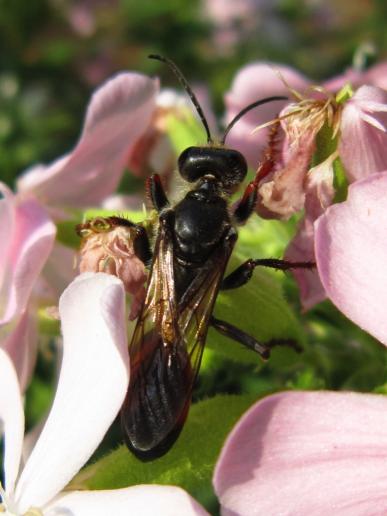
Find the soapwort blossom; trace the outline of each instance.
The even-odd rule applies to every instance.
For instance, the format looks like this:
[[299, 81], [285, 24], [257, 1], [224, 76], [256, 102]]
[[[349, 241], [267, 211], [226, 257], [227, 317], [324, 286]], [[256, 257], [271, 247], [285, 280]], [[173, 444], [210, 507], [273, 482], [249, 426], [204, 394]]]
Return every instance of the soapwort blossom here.
[[[335, 174], [339, 173], [339, 167], [349, 183], [375, 172], [382, 172], [387, 166], [387, 135], [386, 131], [387, 93], [379, 88], [368, 86], [361, 86], [349, 99], [339, 100], [342, 92], [334, 96], [319, 89], [315, 90], [317, 98], [300, 97], [299, 101], [288, 106], [281, 112], [280, 117], [285, 134], [285, 145], [282, 151], [283, 165], [276, 169], [262, 181], [258, 189], [260, 197], [258, 211], [262, 211], [262, 207], [273, 217], [287, 218], [301, 209], [305, 208], [305, 215], [299, 226], [297, 234], [287, 249], [285, 256], [290, 260], [314, 260], [314, 222], [335, 199]], [[325, 293], [320, 283], [316, 272], [300, 270], [294, 273], [300, 285], [301, 297], [304, 307], [308, 308], [325, 297]], [[314, 160], [316, 165], [312, 166]]]
[[4, 468], [5, 486], [0, 489], [1, 500], [0, 510], [8, 516], [49, 516], [66, 515], [81, 516], [114, 514], [118, 516], [130, 513], [141, 515], [159, 514], [168, 516], [208, 514], [189, 495], [179, 488], [168, 486], [154, 486], [144, 485], [105, 491], [77, 491], [63, 490], [67, 484], [89, 458], [98, 445], [117, 414], [126, 394], [129, 378], [125, 307], [125, 295], [122, 282], [116, 277], [102, 273], [94, 274], [86, 273], [76, 278], [61, 296], [59, 307], [63, 337], [63, 359], [55, 398], [50, 412], [40, 435], [24, 466], [20, 466], [23, 442], [24, 418], [20, 390], [14, 368], [6, 353], [0, 350], [0, 421], [3, 425], [5, 446], [4, 455]]
[[[296, 85], [295, 77], [274, 65], [282, 79], [283, 94], [287, 94], [295, 100], [286, 104], [278, 116], [274, 116], [272, 122], [278, 133], [268, 141], [268, 126], [266, 114], [259, 110], [246, 116], [246, 121], [242, 120], [230, 136], [229, 143], [239, 146], [239, 141], [231, 142], [237, 135], [246, 148], [241, 149], [249, 158], [249, 163], [256, 168], [258, 163], [257, 151], [262, 153], [256, 181], [258, 185], [258, 198], [257, 211], [262, 217], [286, 219], [303, 209], [305, 214], [299, 225], [297, 234], [290, 243], [284, 257], [291, 261], [314, 261], [314, 222], [336, 198], [337, 175], [349, 183], [387, 169], [387, 92], [377, 85], [383, 86], [383, 75], [386, 65], [380, 64], [367, 72], [350, 74], [357, 88], [354, 92], [342, 82], [329, 81], [326, 86], [316, 87], [305, 79], [301, 87]], [[259, 72], [263, 64], [256, 63], [241, 71], [233, 83], [245, 85], [235, 87], [235, 99], [242, 103], [267, 96], [268, 92], [261, 84]], [[309, 308], [326, 296], [316, 271], [300, 270], [293, 272], [299, 284], [301, 298], [304, 308]], [[260, 133], [252, 134], [254, 128], [247, 123], [247, 116], [255, 117], [258, 128], [263, 128], [266, 145], [264, 149]], [[268, 155], [271, 161], [271, 168], [264, 162]], [[274, 103], [267, 106], [271, 110], [277, 107]], [[372, 85], [362, 85], [367, 79]], [[338, 83], [342, 89], [337, 92]], [[261, 168], [266, 171], [260, 175]]]

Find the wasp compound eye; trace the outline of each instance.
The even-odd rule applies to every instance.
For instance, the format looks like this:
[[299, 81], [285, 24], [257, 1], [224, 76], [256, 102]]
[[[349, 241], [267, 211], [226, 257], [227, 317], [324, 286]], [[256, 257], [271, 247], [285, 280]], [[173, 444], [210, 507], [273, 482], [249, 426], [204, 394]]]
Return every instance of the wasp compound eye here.
[[247, 164], [245, 159], [242, 154], [235, 150], [215, 147], [189, 147], [183, 151], [178, 160], [178, 166], [179, 172], [184, 179], [189, 182], [195, 182], [203, 176], [211, 174], [219, 180], [225, 189], [233, 188], [241, 183], [245, 178], [247, 171]]

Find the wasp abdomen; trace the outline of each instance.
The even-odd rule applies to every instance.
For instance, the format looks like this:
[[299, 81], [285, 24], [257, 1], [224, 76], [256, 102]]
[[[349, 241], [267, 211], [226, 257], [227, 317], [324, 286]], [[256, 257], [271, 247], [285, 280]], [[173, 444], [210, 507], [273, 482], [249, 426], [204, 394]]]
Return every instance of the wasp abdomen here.
[[151, 460], [165, 453], [175, 441], [185, 421], [187, 415], [192, 387], [192, 371], [188, 355], [181, 343], [171, 344], [165, 344], [155, 329], [144, 335], [144, 349], [152, 349], [153, 352], [141, 357], [133, 357], [130, 384], [127, 396], [121, 414], [121, 420], [127, 445], [141, 460]]

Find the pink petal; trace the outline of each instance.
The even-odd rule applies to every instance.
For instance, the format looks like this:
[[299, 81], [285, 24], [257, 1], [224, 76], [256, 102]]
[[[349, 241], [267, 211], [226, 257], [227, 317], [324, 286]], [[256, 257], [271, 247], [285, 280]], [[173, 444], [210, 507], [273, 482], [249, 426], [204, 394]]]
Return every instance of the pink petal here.
[[27, 310], [21, 316], [16, 326], [9, 333], [4, 340], [0, 340], [0, 345], [8, 354], [14, 365], [20, 385], [21, 391], [24, 392], [30, 380], [35, 364], [38, 341], [36, 323], [36, 317]]
[[38, 203], [31, 199], [21, 199], [15, 196], [11, 192], [0, 185], [0, 190], [6, 196], [0, 203], [9, 203], [7, 210], [7, 219], [12, 223], [7, 229], [9, 234], [3, 243], [3, 252], [6, 257], [6, 263], [3, 257], [3, 283], [0, 287], [0, 306], [4, 307], [0, 319], [0, 324], [4, 324], [25, 310], [32, 288], [52, 248], [55, 237], [56, 229], [44, 210]]
[[[277, 70], [291, 87], [299, 91], [305, 90], [309, 83], [305, 77], [287, 66], [262, 62], [257, 62], [248, 65], [241, 69], [235, 78], [229, 92], [225, 95], [226, 113], [226, 122], [228, 122], [247, 105], [263, 98], [279, 95], [289, 96], [290, 92], [278, 75]], [[278, 115], [287, 102], [283, 101], [276, 101], [256, 108], [243, 117], [230, 132], [227, 138], [227, 146], [238, 149], [244, 155], [251, 167], [256, 168], [262, 151], [266, 144], [267, 138], [267, 129], [261, 130], [257, 133], [251, 134], [258, 125], [272, 120]]]
[[37, 286], [40, 288], [39, 295], [46, 298], [46, 303], [57, 304], [60, 295], [69, 284], [75, 277], [77, 273], [75, 264], [79, 252], [56, 241], [54, 244], [52, 251], [46, 263], [42, 272], [41, 281]]
[[341, 136], [339, 144], [339, 153], [350, 181], [361, 179], [375, 172], [380, 172], [387, 169], [387, 132], [380, 130], [381, 126], [387, 129], [387, 92], [379, 88], [368, 86], [362, 86], [349, 101], [345, 103], [342, 115], [341, 126]]
[[[333, 169], [333, 162], [336, 158], [336, 154], [332, 154], [322, 163], [310, 169], [307, 175], [305, 187], [305, 193], [306, 197], [305, 206], [305, 215], [298, 228], [297, 233], [290, 243], [285, 254], [285, 258], [290, 261], [308, 261], [315, 262], [314, 245], [314, 222], [326, 209], [332, 202], [335, 193], [333, 183], [334, 174]], [[296, 269], [291, 271], [299, 286], [302, 305], [305, 310], [309, 309], [317, 303], [325, 299], [326, 297], [325, 291], [321, 283], [317, 270], [300, 269]]]
[[7, 494], [12, 493], [18, 473], [22, 449], [24, 429], [24, 413], [20, 390], [16, 372], [10, 359], [7, 354], [0, 347], [0, 436], [4, 432], [4, 466], [5, 486]]
[[61, 490], [88, 459], [96, 448], [114, 419], [124, 399], [128, 384], [128, 362], [124, 289], [121, 281], [112, 275], [87, 273], [76, 278], [61, 296], [59, 310], [61, 315], [64, 351], [60, 377], [54, 403], [42, 433], [27, 462], [16, 489], [16, 499], [22, 512], [33, 506], [42, 506]]
[[277, 218], [287, 219], [295, 213], [303, 209], [305, 201], [305, 179], [315, 147], [314, 138], [313, 134], [303, 136], [302, 144], [297, 144], [289, 153], [288, 160], [283, 168], [275, 171], [273, 176], [269, 180], [260, 185], [258, 191], [259, 195], [257, 207], [258, 213], [261, 213], [261, 207], [265, 210], [261, 215]]
[[385, 61], [376, 64], [370, 68], [365, 72], [364, 77], [363, 84], [370, 84], [377, 87], [387, 90], [387, 61]]
[[[291, 241], [286, 250], [285, 259], [293, 262], [306, 261], [315, 262], [314, 247], [314, 230], [313, 223], [310, 219], [305, 218], [301, 222], [296, 235]], [[308, 310], [312, 307], [326, 298], [325, 291], [321, 283], [317, 270], [298, 269], [291, 271], [297, 282], [299, 289], [300, 299], [304, 310]]]
[[15, 212], [14, 197], [12, 191], [5, 184], [0, 182], [0, 201], [0, 240], [2, 247], [2, 251], [0, 254], [0, 300], [4, 302], [1, 298], [3, 297], [1, 293], [5, 283], [7, 280], [9, 265], [7, 262], [9, 249], [11, 249], [13, 233], [12, 229], [15, 224]]
[[187, 493], [183, 489], [172, 486], [146, 485], [140, 485], [122, 489], [94, 491], [76, 491], [61, 494], [48, 508], [48, 515], [51, 508], [54, 514], [61, 509], [64, 514], [75, 514], [79, 516], [105, 516], [109, 515], [120, 516], [126, 516], [130, 515], [137, 516], [208, 516], [207, 512]]
[[384, 396], [344, 393], [323, 392], [319, 393], [288, 392], [271, 396], [256, 404], [244, 415], [228, 437], [217, 464], [214, 477], [214, 485], [221, 502], [223, 516], [276, 516], [280, 515], [315, 516], [330, 514], [345, 516], [386, 515], [387, 507], [387, 435], [385, 431], [387, 423], [387, 400]]
[[338, 76], [333, 77], [327, 80], [323, 84], [324, 88], [335, 93], [339, 91], [347, 84], [356, 85], [368, 82], [363, 80], [364, 75], [360, 72], [352, 68], [348, 68], [344, 73]]
[[141, 134], [146, 130], [154, 108], [156, 95], [158, 88], [158, 81], [136, 73], [122, 73], [107, 82], [93, 94], [87, 111], [84, 129], [77, 145], [72, 152], [48, 166], [38, 166], [27, 172], [18, 182], [18, 186], [21, 191], [31, 191], [45, 204], [76, 206], [85, 206], [98, 204], [115, 190], [121, 178], [129, 152]]
[[330, 207], [325, 214], [317, 220], [315, 228], [315, 251], [320, 277], [327, 294], [340, 310], [354, 322], [387, 345], [387, 329], [385, 308], [387, 303], [387, 278], [385, 267], [387, 260], [387, 247], [386, 243], [387, 225], [386, 195], [387, 187], [387, 172], [372, 175], [366, 179], [355, 183], [350, 187], [347, 201]]

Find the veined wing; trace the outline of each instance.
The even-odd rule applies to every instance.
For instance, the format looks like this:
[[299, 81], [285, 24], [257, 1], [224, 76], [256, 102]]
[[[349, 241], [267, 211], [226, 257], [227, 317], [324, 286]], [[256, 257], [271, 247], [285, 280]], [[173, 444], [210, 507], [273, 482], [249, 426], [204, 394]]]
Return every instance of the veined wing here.
[[189, 357], [192, 371], [192, 379], [191, 392], [200, 367], [201, 360], [207, 335], [210, 319], [222, 279], [234, 244], [224, 241], [200, 270], [183, 297], [180, 301], [178, 306], [179, 318], [179, 329], [184, 338], [184, 345]]
[[121, 419], [127, 444], [137, 456], [143, 459], [151, 459], [163, 454], [173, 444], [183, 425], [189, 407], [190, 395], [192, 388], [192, 372], [189, 358], [179, 326], [177, 307], [175, 297], [175, 286], [173, 268], [173, 241], [167, 226], [162, 220], [159, 230], [145, 302], [137, 323], [129, 349], [131, 373], [129, 389], [121, 413]]

